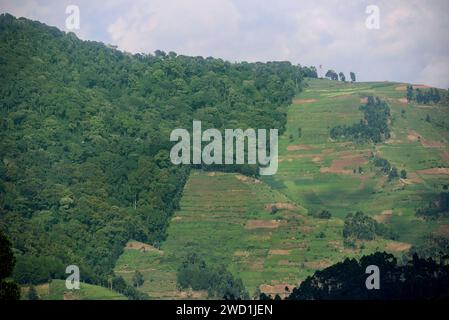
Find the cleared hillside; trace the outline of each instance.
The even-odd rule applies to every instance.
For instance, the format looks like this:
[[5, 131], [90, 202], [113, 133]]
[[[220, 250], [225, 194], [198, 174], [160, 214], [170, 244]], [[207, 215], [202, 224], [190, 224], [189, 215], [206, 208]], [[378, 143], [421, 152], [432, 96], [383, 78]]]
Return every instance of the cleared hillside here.
[[[435, 125], [432, 120], [448, 119], [449, 108], [441, 105], [421, 105], [405, 102], [405, 85], [396, 83], [344, 83], [313, 79], [308, 81], [309, 86], [288, 109], [287, 131], [280, 139], [280, 161], [278, 173], [272, 177], [263, 177], [262, 182], [236, 174], [193, 172], [185, 186], [180, 209], [171, 220], [167, 239], [159, 249], [142, 250], [142, 244], [128, 248], [118, 261], [115, 271], [129, 281], [136, 269], [144, 275], [145, 282], [141, 289], [154, 298], [207, 298], [207, 292], [178, 291], [176, 287], [176, 273], [184, 257], [190, 252], [196, 252], [209, 263], [223, 264], [235, 275], [241, 277], [251, 296], [259, 290], [271, 294], [285, 294], [285, 287], [295, 286], [316, 270], [324, 268], [347, 257], [356, 257], [376, 251], [386, 251], [400, 256], [429, 233], [442, 234], [448, 219], [426, 220], [416, 217], [415, 210], [433, 198], [449, 180], [447, 172], [444, 168], [448, 168], [448, 129]], [[391, 138], [375, 145], [371, 143], [358, 144], [348, 141], [334, 141], [328, 137], [331, 127], [360, 121], [362, 114], [359, 108], [368, 95], [378, 96], [387, 101], [391, 109]], [[381, 237], [368, 241], [360, 241], [356, 249], [345, 247], [342, 234], [345, 215], [360, 210], [392, 229], [398, 236], [395, 241]], [[372, 159], [373, 154], [386, 158], [397, 168], [407, 170], [408, 178], [391, 181], [374, 166]], [[328, 220], [311, 217], [307, 212], [329, 210], [333, 217]], [[425, 120], [430, 112], [431, 122]], [[270, 210], [275, 205], [280, 210]]]
[[[434, 222], [424, 222], [415, 216], [415, 210], [435, 197], [449, 180], [449, 172], [439, 168], [449, 168], [449, 106], [441, 105], [421, 105], [414, 102], [407, 103], [406, 97], [405, 84], [388, 82], [374, 83], [344, 83], [319, 79], [310, 79], [308, 88], [294, 102], [288, 109], [288, 118], [287, 131], [281, 138], [279, 152], [281, 161], [278, 173], [264, 180], [294, 201], [301, 202], [307, 209], [328, 210], [334, 215], [342, 218], [349, 212], [362, 211], [392, 225], [399, 234], [402, 242], [418, 243], [421, 236], [436, 227]], [[377, 144], [368, 143], [359, 144], [348, 141], [335, 141], [329, 138], [329, 130], [334, 126], [355, 124], [363, 118], [359, 106], [365, 102], [368, 96], [376, 96], [384, 100], [389, 104], [391, 112], [391, 138]], [[372, 155], [386, 159], [399, 170], [406, 169], [408, 178], [391, 181], [374, 166]], [[297, 135], [301, 127], [301, 137]]]

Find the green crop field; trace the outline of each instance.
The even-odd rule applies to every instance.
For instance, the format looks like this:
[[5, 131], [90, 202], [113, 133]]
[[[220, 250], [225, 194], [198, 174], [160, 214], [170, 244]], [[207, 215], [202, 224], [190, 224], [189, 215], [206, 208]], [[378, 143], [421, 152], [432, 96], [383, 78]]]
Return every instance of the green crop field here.
[[[166, 241], [157, 249], [138, 243], [128, 247], [116, 265], [115, 272], [130, 282], [136, 269], [143, 274], [145, 281], [140, 289], [153, 298], [171, 299], [184, 298], [206, 298], [208, 293], [177, 290], [176, 273], [184, 257], [190, 252], [196, 252], [208, 263], [225, 265], [234, 275], [241, 277], [251, 296], [260, 291], [283, 295], [286, 286], [295, 286], [313, 272], [349, 257], [356, 257], [379, 250], [385, 250], [400, 255], [425, 235], [436, 231], [440, 224], [448, 221], [425, 221], [415, 216], [415, 209], [429, 201], [449, 179], [449, 175], [421, 170], [449, 166], [447, 153], [449, 136], [448, 131], [424, 120], [428, 113], [435, 119], [448, 119], [449, 109], [443, 106], [422, 106], [404, 102], [405, 92], [400, 83], [345, 83], [311, 78], [306, 89], [297, 97], [289, 108], [287, 129], [279, 143], [279, 169], [276, 175], [257, 180], [232, 173], [209, 173], [193, 171], [185, 187], [180, 209], [171, 220]], [[392, 138], [380, 144], [356, 144], [346, 141], [332, 141], [328, 131], [334, 126], [359, 122], [363, 115], [358, 109], [368, 95], [378, 96], [390, 103]], [[388, 225], [398, 234], [398, 242], [381, 238], [365, 242], [357, 249], [344, 248], [342, 234], [343, 220], [347, 213], [361, 210]], [[400, 170], [407, 169], [408, 178], [389, 182], [370, 161], [372, 153], [385, 158]], [[328, 209], [333, 217], [327, 221], [308, 216], [308, 211]], [[275, 205], [279, 210], [269, 210]]]
[[[308, 209], [326, 209], [331, 211], [333, 215], [343, 218], [347, 213], [361, 210], [370, 215], [378, 215], [387, 210], [393, 211], [390, 219], [403, 240], [414, 243], [424, 234], [432, 230], [436, 226], [431, 223], [425, 223], [414, 216], [415, 209], [428, 201], [435, 193], [439, 192], [444, 181], [449, 181], [449, 174], [425, 174], [420, 170], [449, 166], [448, 151], [449, 131], [425, 120], [428, 113], [434, 119], [448, 119], [449, 108], [442, 106], [421, 106], [414, 103], [406, 103], [404, 84], [386, 82], [382, 83], [343, 83], [320, 79], [313, 79], [308, 82], [309, 86], [294, 102], [288, 112], [287, 133], [281, 137], [279, 154], [281, 163], [277, 175], [263, 179], [292, 200], [300, 203]], [[358, 145], [351, 142], [332, 141], [329, 137], [329, 131], [333, 126], [358, 122], [363, 117], [358, 108], [368, 95], [378, 96], [389, 103], [391, 110], [391, 119], [392, 138], [378, 145]], [[369, 161], [372, 152], [390, 161], [393, 166], [407, 171], [409, 179], [388, 182]], [[357, 173], [360, 166], [364, 170], [362, 174]], [[301, 138], [297, 133], [301, 127]], [[412, 135], [419, 135], [419, 141]], [[413, 229], [405, 226], [414, 225]]]
[[[100, 286], [83, 283], [80, 283], [80, 290], [68, 290], [65, 285], [65, 280], [59, 280], [55, 279], [48, 283], [36, 286], [36, 291], [40, 299], [45, 300], [127, 300], [126, 297], [116, 292]], [[22, 294], [25, 298], [29, 289], [28, 287], [22, 287]]]

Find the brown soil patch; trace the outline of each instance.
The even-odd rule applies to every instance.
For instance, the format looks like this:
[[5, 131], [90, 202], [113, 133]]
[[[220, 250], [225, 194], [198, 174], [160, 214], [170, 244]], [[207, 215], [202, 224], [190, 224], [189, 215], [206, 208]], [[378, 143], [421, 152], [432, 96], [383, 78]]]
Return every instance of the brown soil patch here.
[[248, 257], [250, 255], [248, 251], [243, 251], [239, 250], [234, 252], [234, 256], [239, 257]]
[[[400, 85], [402, 86], [398, 86], [394, 89], [397, 91], [406, 91], [407, 87], [407, 85]], [[418, 89], [430, 88], [429, 86], [423, 85], [413, 85], [413, 89], [417, 89], [420, 88]]]
[[444, 160], [448, 163], [449, 163], [449, 153], [445, 151], [444, 150], [441, 154], [441, 156], [443, 159]]
[[407, 183], [405, 184], [419, 183], [423, 183], [424, 181], [414, 172], [410, 172], [408, 175], [407, 179], [403, 180]]
[[287, 147], [287, 150], [290, 151], [307, 150], [312, 150], [313, 148], [311, 146], [307, 145], [291, 145]]
[[393, 214], [393, 211], [391, 210], [384, 210], [382, 213], [373, 217], [377, 222], [382, 223], [388, 223], [390, 220]]
[[298, 264], [289, 260], [283, 259], [278, 261], [278, 265], [283, 266], [297, 266]]
[[438, 235], [443, 236], [449, 238], [449, 225], [441, 225], [437, 231], [435, 233]]
[[416, 131], [410, 130], [407, 137], [408, 139], [408, 141], [413, 142], [420, 141], [422, 146], [426, 148], [442, 148], [446, 146], [442, 143], [438, 141], [428, 140], [424, 138], [418, 133]]
[[129, 241], [126, 246], [125, 249], [130, 250], [139, 250], [145, 252], [153, 252], [162, 253], [164, 252], [156, 248], [151, 245], [147, 244], [137, 241]]
[[305, 266], [310, 269], [323, 269], [328, 267], [332, 265], [332, 262], [328, 260], [324, 259], [320, 260], [307, 262], [304, 263]]
[[284, 156], [280, 156], [278, 159], [279, 162], [287, 161], [290, 162], [294, 160], [295, 159], [299, 159], [308, 158], [312, 159], [316, 157], [322, 157], [318, 154], [289, 154], [291, 155]]
[[[284, 284], [279, 284], [273, 285], [263, 284], [259, 286], [259, 290], [263, 293], [268, 294], [266, 295], [270, 295], [274, 298], [277, 293], [282, 299], [289, 295], [295, 286], [296, 285]], [[288, 289], [288, 291], [285, 290], [286, 286]]]
[[336, 159], [332, 161], [331, 167], [324, 167], [320, 168], [320, 172], [325, 173], [349, 174], [353, 174], [353, 170], [351, 169], [346, 169], [347, 167], [354, 166], [362, 165], [367, 163], [367, 161], [363, 155], [355, 154], [349, 154], [343, 156], [339, 159]]
[[290, 255], [291, 251], [292, 250], [276, 249], [271, 249], [273, 250], [269, 250], [269, 254], [272, 255]]
[[449, 168], [432, 168], [430, 169], [426, 169], [417, 171], [421, 174], [434, 175], [442, 175], [449, 174]]
[[408, 141], [413, 142], [419, 141], [421, 137], [420, 136], [417, 132], [413, 131], [409, 131], [407, 138], [408, 138]]
[[360, 99], [360, 103], [362, 103], [366, 104], [368, 102], [368, 98], [366, 97]]
[[330, 154], [334, 152], [334, 149], [330, 148], [331, 149], [326, 149], [322, 150], [322, 153], [325, 154]]
[[427, 140], [423, 138], [421, 138], [421, 143], [423, 147], [428, 148], [441, 148], [445, 147], [445, 145], [439, 141]]
[[177, 291], [172, 293], [171, 292], [169, 296], [176, 296], [182, 299], [203, 299], [207, 298], [208, 294], [207, 291], [196, 291], [191, 290], [187, 291]]
[[266, 210], [270, 212], [275, 208], [279, 209], [280, 210], [287, 210], [292, 211], [297, 209], [298, 208], [294, 205], [290, 203], [283, 203], [280, 202], [272, 204], [267, 204], [265, 207]]
[[245, 225], [245, 229], [251, 230], [252, 229], [276, 229], [279, 227], [280, 223], [279, 221], [275, 220], [248, 220], [246, 224]]
[[299, 104], [312, 103], [317, 101], [317, 99], [295, 99], [294, 101], [293, 99], [293, 104]]
[[321, 162], [322, 162], [323, 159], [319, 156], [316, 156], [312, 158], [312, 161], [316, 163]]
[[252, 183], [256, 184], [261, 182], [260, 180], [246, 176], [240, 174], [236, 174], [238, 175], [235, 175], [236, 179], [237, 179], [242, 182], [248, 183]]
[[398, 102], [402, 104], [408, 104], [408, 100], [405, 98], [401, 98], [397, 100], [399, 101]]
[[76, 300], [76, 299], [75, 295], [71, 292], [64, 292], [63, 296], [63, 300]]
[[249, 269], [252, 271], [257, 271], [259, 272], [264, 270], [264, 259], [262, 258], [257, 258], [249, 264]]
[[386, 250], [390, 251], [399, 252], [406, 251], [410, 249], [412, 244], [400, 242], [395, 241], [391, 241], [387, 244], [386, 249]]
[[312, 231], [316, 228], [309, 226], [300, 226], [298, 229], [301, 233], [308, 234], [312, 232], [314, 232]]

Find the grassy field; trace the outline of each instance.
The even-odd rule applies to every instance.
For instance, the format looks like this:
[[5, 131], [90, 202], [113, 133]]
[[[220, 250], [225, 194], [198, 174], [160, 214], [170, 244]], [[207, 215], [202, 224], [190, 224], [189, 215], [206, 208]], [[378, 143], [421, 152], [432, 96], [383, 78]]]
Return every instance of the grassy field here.
[[[417, 243], [422, 235], [429, 232], [435, 227], [435, 223], [425, 223], [414, 216], [415, 209], [428, 202], [436, 193], [441, 191], [442, 184], [449, 181], [449, 174], [428, 174], [421, 170], [442, 167], [449, 167], [449, 133], [446, 129], [438, 127], [433, 120], [449, 119], [449, 108], [445, 106], [424, 106], [406, 102], [404, 84], [386, 82], [376, 83], [343, 83], [320, 79], [313, 79], [308, 82], [309, 86], [294, 102], [288, 112], [287, 133], [281, 137], [279, 154], [281, 163], [277, 174], [263, 180], [295, 201], [301, 203], [308, 209], [326, 209], [331, 211], [333, 215], [343, 218], [347, 213], [361, 210], [373, 216], [387, 212], [392, 214], [387, 217], [400, 236], [402, 241]], [[343, 124], [349, 125], [360, 120], [362, 115], [358, 108], [369, 95], [377, 96], [389, 103], [391, 110], [391, 120], [392, 138], [378, 145], [356, 145], [350, 142], [332, 141], [329, 137], [330, 128]], [[405, 169], [408, 173], [408, 179], [388, 183], [369, 160], [372, 152], [386, 159], [400, 170]], [[433, 121], [425, 121], [428, 113]], [[363, 171], [362, 175], [357, 172], [360, 166]], [[302, 128], [299, 138], [298, 128]]]
[[[224, 264], [235, 275], [242, 278], [251, 296], [259, 290], [272, 294], [283, 294], [286, 286], [294, 286], [317, 269], [321, 269], [347, 257], [355, 257], [379, 250], [385, 250], [400, 255], [411, 245], [419, 243], [423, 236], [436, 230], [443, 221], [427, 222], [416, 217], [414, 212], [441, 190], [442, 183], [449, 183], [449, 175], [423, 170], [449, 166], [449, 132], [431, 122], [449, 118], [449, 108], [438, 106], [422, 106], [406, 103], [403, 84], [385, 82], [379, 83], [344, 83], [317, 79], [308, 81], [308, 86], [288, 109], [287, 132], [280, 138], [279, 155], [279, 170], [277, 174], [259, 181], [236, 174], [193, 172], [185, 188], [180, 210], [173, 217], [168, 230], [168, 237], [159, 250], [147, 245], [133, 242], [129, 244], [117, 263], [115, 271], [129, 281], [136, 269], [143, 273], [146, 282], [140, 289], [155, 299], [206, 298], [206, 292], [179, 291], [176, 286], [176, 273], [183, 258], [190, 252], [196, 252], [210, 264]], [[329, 131], [333, 126], [358, 122], [362, 117], [359, 107], [368, 95], [375, 95], [388, 101], [392, 114], [391, 120], [392, 138], [378, 145], [357, 145], [351, 142], [331, 141]], [[361, 210], [388, 225], [399, 235], [398, 243], [381, 238], [367, 242], [357, 250], [344, 248], [342, 234], [343, 220], [347, 213]], [[400, 170], [407, 169], [408, 179], [390, 182], [375, 168], [370, 160], [372, 153], [387, 159]], [[334, 216], [329, 220], [316, 219], [307, 215], [307, 211], [328, 209]], [[281, 210], [273, 213], [270, 209], [274, 205]], [[425, 121], [428, 113], [432, 121]]]
[[[103, 287], [84, 283], [80, 283], [80, 290], [68, 290], [65, 285], [65, 280], [53, 280], [49, 283], [36, 286], [36, 290], [41, 300], [127, 300], [126, 297], [116, 292]], [[22, 287], [22, 295], [24, 299], [29, 288], [27, 287]]]

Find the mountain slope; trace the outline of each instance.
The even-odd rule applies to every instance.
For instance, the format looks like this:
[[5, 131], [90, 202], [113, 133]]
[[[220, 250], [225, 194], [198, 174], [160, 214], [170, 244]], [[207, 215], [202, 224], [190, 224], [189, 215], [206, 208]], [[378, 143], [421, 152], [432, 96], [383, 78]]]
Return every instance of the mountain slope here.
[[[202, 119], [204, 128], [211, 127], [221, 128], [243, 127], [277, 128], [282, 132], [285, 126], [285, 108], [301, 85], [302, 69], [287, 62], [257, 63], [231, 63], [220, 59], [180, 56], [159, 51], [152, 55], [129, 55], [99, 43], [79, 40], [75, 36], [37, 22], [5, 14], [0, 16], [0, 72], [3, 78], [0, 87], [1, 128], [0, 135], [0, 226], [11, 238], [18, 258], [14, 278], [21, 283], [40, 283], [52, 278], [65, 278], [65, 266], [75, 264], [81, 267], [81, 277], [86, 281], [105, 284], [127, 240], [134, 239], [157, 245], [165, 239], [167, 223], [176, 208], [190, 167], [172, 165], [169, 158], [170, 132], [176, 128], [192, 128], [192, 119]], [[232, 169], [256, 174], [258, 168], [236, 166]]]
[[[384, 250], [400, 257], [413, 246], [420, 246], [429, 234], [448, 236], [446, 229], [449, 219], [425, 220], [415, 214], [415, 210], [433, 200], [449, 180], [447, 172], [435, 168], [448, 168], [448, 128], [431, 122], [448, 119], [449, 106], [444, 103], [425, 105], [404, 101], [406, 85], [395, 83], [343, 83], [319, 79], [307, 79], [308, 86], [288, 108], [287, 129], [280, 139], [279, 173], [271, 177], [262, 177], [260, 181], [233, 174], [192, 172], [186, 185], [180, 206], [170, 223], [167, 240], [161, 245], [161, 251], [126, 250], [118, 261], [115, 271], [129, 281], [134, 271], [139, 270], [144, 275], [145, 283], [141, 289], [154, 298], [207, 298], [207, 292], [179, 291], [176, 284], [177, 271], [188, 252], [195, 252], [210, 264], [223, 264], [244, 282], [251, 296], [259, 291], [286, 296], [285, 288], [295, 286], [315, 271], [344, 260], [347, 257], [357, 257]], [[331, 127], [359, 122], [364, 115], [359, 108], [371, 94], [388, 102], [391, 114], [390, 118], [391, 138], [379, 143], [332, 140], [329, 135]], [[392, 240], [387, 236], [377, 236], [372, 240], [357, 240], [354, 247], [346, 245], [343, 235], [346, 214], [361, 210], [390, 230], [396, 240]], [[407, 178], [388, 181], [388, 176], [375, 165], [373, 155], [385, 158], [395, 167], [407, 170]], [[327, 209], [334, 216], [328, 220], [310, 215]], [[420, 139], [414, 139], [413, 132], [419, 132]], [[431, 109], [431, 120], [425, 121]]]

